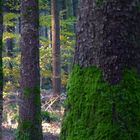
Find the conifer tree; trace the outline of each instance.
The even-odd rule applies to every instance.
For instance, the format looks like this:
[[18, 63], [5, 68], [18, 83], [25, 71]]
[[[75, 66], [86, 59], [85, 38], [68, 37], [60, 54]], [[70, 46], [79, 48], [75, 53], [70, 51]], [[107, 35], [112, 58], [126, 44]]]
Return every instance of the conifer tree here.
[[58, 3], [58, 1], [56, 0], [51, 0], [51, 6], [52, 22], [52, 57], [53, 61], [52, 59], [53, 76], [53, 92], [55, 96], [60, 95], [61, 89], [61, 73], [60, 58], [60, 33], [59, 18]]
[[40, 80], [39, 53], [39, 11], [38, 0], [22, 0], [21, 3], [21, 84], [20, 82], [21, 90], [21, 96], [22, 104], [20, 104], [19, 115], [19, 127], [18, 140], [43, 140], [42, 136], [41, 117], [41, 110], [40, 89]]
[[68, 85], [68, 98], [66, 102], [67, 104], [65, 118], [64, 117], [61, 133], [61, 140], [126, 140], [136, 140], [140, 139], [140, 85], [140, 46], [139, 42], [140, 38], [140, 12], [139, 8], [140, 2], [136, 0], [80, 0], [78, 21], [77, 28], [77, 43], [75, 51], [74, 67]]

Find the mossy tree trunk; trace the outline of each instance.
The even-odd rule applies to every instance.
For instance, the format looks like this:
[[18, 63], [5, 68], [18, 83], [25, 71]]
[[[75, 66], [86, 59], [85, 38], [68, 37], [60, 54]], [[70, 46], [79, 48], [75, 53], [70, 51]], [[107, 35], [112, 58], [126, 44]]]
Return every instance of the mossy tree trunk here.
[[77, 41], [73, 71], [70, 77], [68, 87], [68, 95], [66, 113], [63, 121], [61, 133], [61, 140], [114, 140], [133, 140], [140, 139], [140, 132], [139, 134], [140, 126], [140, 79], [139, 74], [140, 66], [139, 68], [140, 54], [140, 17], [139, 19], [140, 13], [139, 8], [140, 2], [136, 0], [89, 0], [80, 0], [79, 13], [77, 28]]
[[21, 3], [21, 98], [22, 102], [20, 104], [19, 115], [19, 127], [18, 140], [43, 140], [42, 136], [41, 117], [41, 111], [40, 90], [40, 75], [39, 70], [40, 72], [39, 63], [39, 13], [38, 0], [22, 0]]
[[3, 66], [2, 63], [3, 65], [2, 60], [2, 44], [3, 30], [3, 16], [2, 7], [3, 3], [2, 5], [2, 0], [0, 2], [0, 139], [2, 139], [2, 121], [3, 107]]

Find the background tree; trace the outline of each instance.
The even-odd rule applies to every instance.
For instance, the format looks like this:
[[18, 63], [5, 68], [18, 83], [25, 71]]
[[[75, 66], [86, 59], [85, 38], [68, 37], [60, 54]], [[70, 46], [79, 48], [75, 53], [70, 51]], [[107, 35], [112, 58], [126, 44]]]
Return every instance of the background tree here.
[[74, 16], [78, 16], [77, 15], [78, 4], [79, 0], [73, 0], [73, 12]]
[[52, 63], [53, 75], [52, 79], [53, 83], [53, 91], [54, 95], [60, 95], [61, 91], [61, 69], [60, 62], [61, 64], [60, 59], [60, 33], [59, 18], [59, 13], [57, 5], [57, 0], [53, 0], [51, 1], [51, 5], [52, 21]]
[[19, 116], [20, 120], [19, 121], [19, 132], [18, 139], [23, 140], [21, 139], [32, 140], [41, 140], [42, 138], [41, 117], [41, 111], [40, 90], [40, 74], [39, 69], [40, 71], [39, 64], [39, 8], [38, 1], [36, 0], [31, 0], [25, 1], [27, 0], [22, 0], [21, 3], [21, 97], [23, 104], [20, 105]]
[[104, 1], [88, 0], [80, 0], [79, 13], [77, 28], [77, 42], [73, 69], [68, 86], [68, 95], [66, 112], [62, 127], [61, 136], [61, 140], [66, 140], [70, 139], [79, 140], [77, 139], [83, 140], [87, 139], [90, 140], [110, 140], [114, 139], [121, 140], [130, 140], [140, 139], [139, 131], [140, 127], [139, 123], [140, 121], [140, 83], [140, 78], [138, 73], [140, 69], [139, 65], [140, 57], [139, 45], [140, 35], [140, 22], [139, 18], [140, 14], [138, 6], [140, 3], [136, 0], [125, 1], [121, 0], [108, 0]]
[[[20, 22], [20, 15], [19, 11], [20, 7], [19, 4], [20, 0], [4, 0], [4, 26], [6, 27], [15, 28], [13, 33], [4, 29], [3, 44], [3, 61], [4, 83], [3, 95], [4, 99], [4, 109], [3, 113], [4, 117], [3, 121], [4, 131], [10, 128], [11, 131], [7, 131], [13, 136], [18, 133], [13, 134], [17, 129], [18, 121], [20, 117], [18, 112], [19, 108], [18, 107], [18, 103], [22, 101], [19, 100], [20, 88], [20, 72], [21, 64], [20, 60], [21, 54], [21, 48], [19, 44], [20, 40], [20, 33], [21, 29]], [[39, 0], [40, 26], [39, 38], [40, 42], [39, 50], [40, 54], [40, 70], [41, 80], [40, 85], [42, 101], [42, 106], [41, 116], [43, 120], [42, 127], [43, 125], [43, 132], [54, 132], [58, 134], [59, 131], [55, 131], [56, 129], [58, 130], [60, 125], [60, 116], [54, 111], [56, 110], [51, 110], [50, 104], [53, 103], [51, 100], [49, 105], [47, 105], [49, 95], [52, 93], [52, 60], [51, 25], [51, 0]], [[64, 8], [63, 2], [57, 1], [58, 6], [59, 4], [60, 17], [59, 15], [60, 24], [60, 28], [61, 50], [61, 68], [62, 74], [61, 72], [62, 86], [62, 95], [64, 98], [61, 100], [65, 99], [65, 87], [66, 87], [69, 71], [68, 65], [71, 66], [71, 58], [73, 58], [73, 54], [75, 43], [75, 34], [72, 29], [73, 25], [76, 21], [74, 16], [73, 18], [73, 13], [69, 14], [67, 8], [72, 9], [72, 1], [69, 8], [67, 3]], [[46, 129], [46, 120], [50, 120], [47, 116], [51, 117], [53, 122], [58, 126], [53, 129]], [[8, 49], [9, 51], [7, 56], [7, 44], [13, 49]], [[57, 122], [55, 122], [54, 118], [57, 118]], [[49, 123], [51, 127], [53, 123]], [[5, 132], [4, 135], [8, 135]], [[14, 45], [12, 44], [14, 40]], [[64, 19], [64, 15], [66, 15]], [[8, 39], [8, 43], [6, 43], [7, 41]], [[49, 108], [45, 106], [49, 106]]]

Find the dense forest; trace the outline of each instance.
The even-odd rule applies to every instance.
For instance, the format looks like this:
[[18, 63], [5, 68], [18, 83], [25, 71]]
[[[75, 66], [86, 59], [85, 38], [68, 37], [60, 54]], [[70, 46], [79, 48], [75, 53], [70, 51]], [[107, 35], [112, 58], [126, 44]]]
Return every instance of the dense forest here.
[[140, 47], [140, 0], [0, 0], [0, 140], [93, 140], [140, 140]]

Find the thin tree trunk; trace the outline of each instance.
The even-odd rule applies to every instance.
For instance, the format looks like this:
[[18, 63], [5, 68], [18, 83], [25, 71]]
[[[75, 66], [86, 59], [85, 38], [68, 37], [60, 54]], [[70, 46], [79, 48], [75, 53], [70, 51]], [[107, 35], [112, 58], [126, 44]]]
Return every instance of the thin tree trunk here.
[[76, 18], [77, 14], [77, 13], [78, 9], [77, 11], [78, 7], [78, 1], [80, 0], [72, 0], [73, 6], [73, 14]]
[[59, 14], [57, 6], [57, 0], [53, 0], [51, 1], [51, 5], [52, 21], [52, 55], [53, 63], [52, 61], [53, 65], [52, 63], [53, 71], [53, 90], [54, 96], [59, 95], [60, 95], [61, 89], [61, 74], [60, 59], [60, 33], [59, 18]]
[[0, 2], [0, 139], [2, 139], [2, 121], [3, 107], [3, 72], [2, 57], [2, 44], [3, 30], [3, 20], [2, 7], [3, 3], [2, 5], [2, 0]]
[[[6, 48], [7, 56], [11, 58], [13, 57], [13, 53], [14, 43], [14, 38], [9, 38], [7, 39], [6, 40]], [[7, 26], [6, 29], [7, 32], [10, 33], [14, 33], [15, 31], [15, 27]], [[13, 67], [11, 62], [9, 60], [9, 69], [13, 70], [12, 69]], [[11, 78], [10, 77], [10, 79], [11, 79]]]
[[39, 54], [39, 13], [38, 0], [22, 0], [21, 3], [21, 98], [23, 102], [20, 106], [19, 115], [20, 113], [19, 128], [19, 132], [18, 139], [21, 140], [43, 140], [42, 136], [41, 117], [41, 110], [40, 89], [40, 81]]

